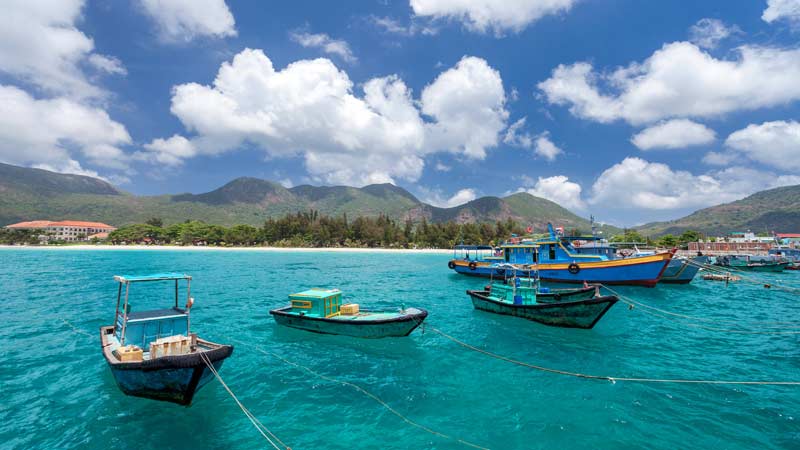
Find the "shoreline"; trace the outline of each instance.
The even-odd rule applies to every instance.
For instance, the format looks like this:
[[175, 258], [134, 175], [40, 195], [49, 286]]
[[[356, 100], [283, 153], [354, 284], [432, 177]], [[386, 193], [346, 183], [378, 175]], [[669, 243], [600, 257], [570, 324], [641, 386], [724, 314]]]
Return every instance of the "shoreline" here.
[[416, 254], [451, 254], [453, 249], [403, 249], [381, 248], [350, 248], [336, 247], [328, 248], [322, 247], [318, 248], [300, 247], [226, 247], [204, 246], [176, 246], [154, 245], [106, 245], [79, 244], [75, 245], [53, 246], [19, 245], [0, 245], [0, 249], [55, 250], [132, 250], [165, 251], [234, 251], [287, 252], [320, 252], [361, 253], [393, 253]]

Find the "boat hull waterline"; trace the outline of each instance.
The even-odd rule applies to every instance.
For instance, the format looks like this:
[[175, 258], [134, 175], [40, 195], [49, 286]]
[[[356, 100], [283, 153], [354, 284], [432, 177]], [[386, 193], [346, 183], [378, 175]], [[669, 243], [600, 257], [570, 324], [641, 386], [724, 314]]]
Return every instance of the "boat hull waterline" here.
[[[657, 284], [671, 259], [671, 254], [665, 253], [650, 256], [616, 260], [577, 262], [579, 269], [576, 273], [570, 272], [570, 263], [538, 263], [538, 270], [532, 269], [528, 271], [518, 269], [518, 273], [522, 276], [534, 276], [538, 273], [539, 278], [544, 281], [564, 283], [599, 283], [611, 285], [633, 285], [653, 287]], [[505, 271], [496, 267], [491, 263], [480, 261], [451, 260], [454, 270], [458, 273], [472, 276], [489, 277], [503, 277]]]
[[331, 334], [365, 338], [401, 337], [407, 336], [423, 323], [428, 314], [427, 310], [415, 308], [407, 308], [403, 313], [399, 313], [394, 317], [371, 320], [362, 318], [355, 320], [350, 319], [346, 316], [338, 316], [326, 318], [291, 313], [292, 306], [288, 306], [270, 311], [278, 324], [290, 327], [323, 334]]
[[547, 325], [559, 327], [591, 329], [619, 299], [615, 296], [603, 296], [584, 300], [539, 304], [517, 305], [492, 299], [488, 291], [476, 291], [468, 290], [467, 294], [471, 297], [473, 306], [477, 309], [498, 314], [514, 316], [538, 322]]
[[190, 405], [196, 392], [214, 377], [201, 354], [207, 358], [217, 371], [221, 368], [225, 359], [231, 355], [233, 350], [232, 346], [213, 343], [198, 339], [198, 346], [206, 349], [199, 352], [182, 355], [161, 357], [156, 359], [134, 362], [120, 362], [113, 355], [107, 336], [114, 333], [114, 326], [101, 327], [101, 338], [103, 353], [119, 388], [126, 395], [175, 403], [186, 406]]

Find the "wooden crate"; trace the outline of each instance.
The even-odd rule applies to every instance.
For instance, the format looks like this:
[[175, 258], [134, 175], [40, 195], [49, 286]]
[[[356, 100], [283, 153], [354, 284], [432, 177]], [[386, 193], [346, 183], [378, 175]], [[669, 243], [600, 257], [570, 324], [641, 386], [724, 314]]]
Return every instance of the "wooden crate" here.
[[359, 304], [358, 304], [350, 303], [352, 304], [347, 304], [341, 305], [340, 309], [340, 313], [343, 315], [357, 315], [359, 312]]
[[131, 345], [118, 348], [116, 351], [118, 357], [121, 362], [139, 362], [143, 360], [143, 350], [137, 346]]

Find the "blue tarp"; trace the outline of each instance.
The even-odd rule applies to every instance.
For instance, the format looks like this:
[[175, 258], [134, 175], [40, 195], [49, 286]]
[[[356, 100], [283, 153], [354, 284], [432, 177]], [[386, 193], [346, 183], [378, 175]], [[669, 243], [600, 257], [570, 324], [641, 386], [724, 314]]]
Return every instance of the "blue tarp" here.
[[190, 280], [191, 276], [181, 273], [155, 273], [157, 274], [139, 275], [118, 275], [114, 276], [115, 280], [122, 283], [131, 282], [157, 281], [164, 280]]

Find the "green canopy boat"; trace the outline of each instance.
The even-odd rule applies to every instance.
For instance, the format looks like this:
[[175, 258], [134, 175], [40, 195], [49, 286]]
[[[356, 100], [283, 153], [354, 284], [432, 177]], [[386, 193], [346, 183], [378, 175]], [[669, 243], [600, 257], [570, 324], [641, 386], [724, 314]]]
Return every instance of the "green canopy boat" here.
[[[616, 296], [602, 296], [599, 292], [599, 286], [588, 286], [578, 289], [563, 289], [553, 292], [546, 288], [540, 287], [537, 278], [520, 278], [513, 275], [505, 280], [494, 282], [482, 291], [468, 290], [467, 294], [471, 297], [474, 307], [479, 310], [524, 318], [550, 326], [591, 329], [618, 300]], [[513, 266], [506, 270], [514, 270]]]
[[290, 305], [270, 311], [278, 324], [323, 334], [332, 334], [366, 338], [400, 337], [408, 335], [424, 321], [428, 314], [426, 310], [415, 308], [401, 308], [397, 311], [383, 311], [361, 310], [358, 304], [342, 304], [342, 292], [338, 289], [313, 288], [302, 292], [289, 295]]

